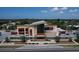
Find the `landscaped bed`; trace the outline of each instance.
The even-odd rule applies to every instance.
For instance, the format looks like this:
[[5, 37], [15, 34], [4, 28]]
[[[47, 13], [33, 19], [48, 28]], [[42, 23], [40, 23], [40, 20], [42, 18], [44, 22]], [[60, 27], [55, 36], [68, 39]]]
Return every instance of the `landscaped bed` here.
[[62, 41], [58, 42], [55, 43], [57, 44], [74, 44], [74, 42]]
[[59, 45], [62, 46], [66, 48], [79, 48], [79, 45]]

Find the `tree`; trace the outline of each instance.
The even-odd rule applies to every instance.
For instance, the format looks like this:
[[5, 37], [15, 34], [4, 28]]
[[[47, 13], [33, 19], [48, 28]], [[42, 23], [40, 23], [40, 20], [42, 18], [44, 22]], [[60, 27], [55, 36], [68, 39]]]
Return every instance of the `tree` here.
[[69, 42], [72, 42], [72, 38], [69, 38]]
[[76, 37], [75, 41], [78, 42], [79, 42], [79, 35], [76, 35]]
[[6, 42], [10, 42], [9, 38], [7, 36], [5, 39]]
[[60, 41], [60, 37], [56, 36], [55, 38], [57, 43], [58, 42]]
[[7, 28], [10, 30], [15, 30], [16, 29], [16, 25], [11, 25]]

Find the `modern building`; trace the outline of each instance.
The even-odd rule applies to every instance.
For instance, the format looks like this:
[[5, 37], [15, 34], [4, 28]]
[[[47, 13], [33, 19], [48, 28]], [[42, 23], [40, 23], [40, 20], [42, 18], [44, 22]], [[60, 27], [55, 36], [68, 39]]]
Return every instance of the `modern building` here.
[[[55, 40], [53, 40], [53, 38], [50, 38], [50, 37], [56, 37], [56, 36], [60, 36], [60, 34], [65, 33], [66, 31], [62, 29], [57, 27], [57, 25], [52, 25], [47, 23], [46, 21], [38, 21], [38, 22], [35, 22], [30, 24], [21, 25], [17, 26], [16, 30], [13, 30], [9, 32], [10, 34], [7, 34], [8, 37], [11, 39], [11, 41], [20, 41], [20, 39], [11, 39], [11, 38], [14, 38], [14, 37], [21, 37], [21, 36], [25, 36], [31, 38], [27, 41], [27, 43], [56, 43]], [[4, 31], [5, 33], [8, 33]], [[2, 36], [1, 37], [2, 37]], [[49, 38], [50, 38], [50, 39]]]
[[56, 25], [50, 25], [48, 24], [44, 21], [37, 21], [39, 22], [35, 22], [31, 24], [27, 25], [22, 25], [24, 26], [20, 25], [22, 26], [17, 26], [17, 35], [24, 35], [30, 37], [39, 37], [37, 38], [41, 39], [45, 37], [54, 37], [59, 35], [59, 33], [58, 29]]

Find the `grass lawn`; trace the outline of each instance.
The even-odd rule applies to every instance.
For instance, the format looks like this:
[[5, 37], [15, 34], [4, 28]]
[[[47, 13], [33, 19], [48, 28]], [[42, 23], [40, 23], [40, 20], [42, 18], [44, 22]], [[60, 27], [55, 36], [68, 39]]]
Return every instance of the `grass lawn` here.
[[0, 46], [0, 48], [17, 48], [22, 46]]
[[67, 48], [79, 48], [79, 45], [60, 45]]

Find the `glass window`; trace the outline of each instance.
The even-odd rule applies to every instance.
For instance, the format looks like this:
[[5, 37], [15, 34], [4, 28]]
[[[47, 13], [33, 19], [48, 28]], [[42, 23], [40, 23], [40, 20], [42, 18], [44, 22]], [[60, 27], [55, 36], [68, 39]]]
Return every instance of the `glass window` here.
[[26, 34], [28, 34], [28, 28], [26, 28]]
[[21, 31], [24, 31], [24, 28], [20, 28], [17, 30]]
[[20, 34], [24, 34], [24, 28], [20, 28], [18, 29], [19, 33]]
[[44, 24], [39, 24], [41, 25], [37, 25], [37, 33], [44, 33]]

